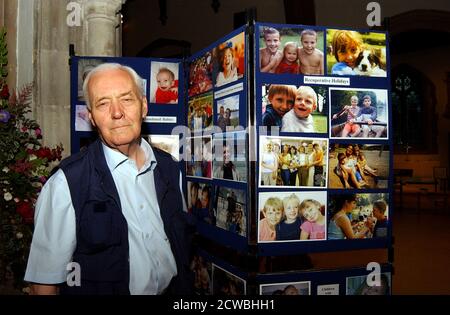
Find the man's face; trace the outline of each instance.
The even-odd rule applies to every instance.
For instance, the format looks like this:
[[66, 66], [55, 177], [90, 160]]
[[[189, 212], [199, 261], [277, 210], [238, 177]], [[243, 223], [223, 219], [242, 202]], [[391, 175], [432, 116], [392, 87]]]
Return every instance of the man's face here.
[[294, 99], [290, 97], [286, 94], [276, 94], [271, 97], [269, 97], [269, 101], [272, 105], [272, 106], [276, 113], [282, 117], [291, 109], [294, 103]]
[[170, 74], [166, 72], [161, 72], [157, 74], [157, 78], [156, 76], [158, 86], [161, 90], [165, 91], [169, 90], [172, 86], [173, 84], [173, 80]]
[[316, 109], [316, 105], [315, 98], [312, 94], [307, 91], [299, 91], [301, 92], [297, 92], [294, 105], [294, 111], [295, 115], [299, 118], [304, 118], [308, 117], [311, 113], [313, 111]]
[[275, 54], [277, 51], [280, 45], [280, 37], [278, 33], [275, 33], [271, 34], [266, 34], [265, 37], [265, 42], [266, 46], [270, 52], [271, 54]]
[[89, 98], [91, 106], [89, 117], [93, 126], [97, 127], [100, 136], [105, 144], [114, 149], [118, 149], [122, 146], [130, 145], [140, 138], [141, 126], [142, 120], [145, 116], [147, 112], [147, 102], [145, 97], [139, 97], [138, 89], [130, 75], [126, 71], [117, 69], [111, 69], [102, 71], [93, 75], [89, 83]]
[[363, 103], [365, 107], [370, 107], [371, 105], [371, 100], [367, 98], [363, 100]]

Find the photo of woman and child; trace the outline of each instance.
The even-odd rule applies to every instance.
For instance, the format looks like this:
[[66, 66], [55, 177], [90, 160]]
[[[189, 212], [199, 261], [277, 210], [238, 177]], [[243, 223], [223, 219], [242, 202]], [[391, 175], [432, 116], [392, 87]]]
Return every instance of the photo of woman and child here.
[[213, 75], [215, 79], [215, 86], [219, 87], [235, 81], [242, 78], [245, 72], [245, 40], [244, 33], [242, 32], [229, 40], [219, 45], [213, 49], [214, 67]]
[[329, 188], [346, 189], [386, 188], [388, 184], [389, 168], [389, 151], [387, 146], [374, 144], [342, 144], [334, 143], [330, 145], [329, 164], [330, 173], [329, 180]]
[[210, 179], [212, 176], [212, 145], [211, 136], [207, 136], [203, 137], [198, 137], [186, 138], [186, 149], [185, 153], [186, 167], [186, 176], [201, 177]]
[[370, 138], [387, 139], [388, 135], [388, 104], [387, 90], [377, 89], [365, 90], [367, 89], [354, 89], [330, 88], [330, 113], [332, 113], [330, 121], [330, 138], [336, 138], [355, 137], [363, 139]]
[[242, 190], [224, 187], [216, 187], [216, 200], [215, 204], [216, 222], [217, 226], [223, 229], [242, 236], [246, 237], [247, 225], [246, 198], [246, 191]]
[[150, 82], [150, 102], [160, 104], [174, 104], [178, 103], [178, 83], [179, 65], [178, 63], [156, 62], [151, 62], [151, 72], [150, 77], [152, 78]]
[[391, 272], [384, 272], [379, 275], [379, 285], [369, 285], [367, 280], [368, 276], [364, 276], [348, 277], [346, 279], [346, 295], [390, 295], [391, 293], [390, 287], [391, 287]]
[[208, 223], [212, 225], [216, 225], [215, 215], [212, 209], [212, 185], [204, 183], [200, 183], [188, 181], [187, 184], [187, 191], [188, 189], [187, 198], [188, 206], [187, 211], [195, 216], [199, 221], [203, 221]]
[[277, 193], [275, 198], [274, 193], [259, 193], [260, 217], [258, 227], [258, 242], [291, 241], [322, 240], [326, 240], [326, 192], [322, 191], [318, 192], [300, 192], [296, 193], [290, 192]]
[[239, 277], [219, 267], [213, 263], [212, 265], [213, 279], [213, 295], [217, 295], [221, 296], [225, 295], [227, 296], [242, 295], [246, 295], [246, 281]]
[[191, 131], [195, 132], [199, 132], [203, 130], [212, 126], [213, 118], [213, 106], [212, 108], [213, 100], [213, 93], [208, 93], [206, 94], [191, 98], [188, 103], [187, 124]]
[[259, 32], [260, 35], [259, 48], [260, 71], [266, 73], [287, 74], [324, 75], [324, 56], [323, 52], [324, 42], [324, 33], [321, 31], [316, 31], [312, 29], [279, 28], [261, 26]]
[[304, 282], [296, 282], [282, 283], [264, 284], [260, 285], [260, 295], [311, 295], [311, 281], [306, 281]]
[[369, 33], [361, 33], [354, 31], [329, 29], [327, 32], [327, 64], [328, 74], [352, 76], [355, 75], [377, 77], [387, 77], [386, 68], [386, 35], [383, 33], [367, 32]]
[[311, 133], [327, 133], [327, 121], [328, 109], [325, 105], [327, 97], [328, 91], [327, 87], [317, 86], [302, 86], [286, 85], [272, 84], [262, 86], [262, 120], [261, 125], [269, 127], [280, 127], [282, 132]]
[[286, 187], [290, 186], [303, 187], [325, 187], [327, 182], [328, 140], [319, 138], [308, 138], [278, 137], [262, 136], [260, 139], [260, 179], [259, 181], [261, 186], [282, 186]]
[[329, 195], [328, 216], [329, 220], [328, 225], [328, 240], [355, 239], [370, 238], [387, 237], [389, 225], [388, 216], [389, 211], [388, 206], [388, 194], [384, 193], [375, 193], [371, 194], [351, 194]]
[[189, 70], [188, 95], [189, 97], [204, 93], [212, 89], [213, 87], [212, 73], [213, 69], [212, 54], [209, 50], [205, 54], [191, 62]]

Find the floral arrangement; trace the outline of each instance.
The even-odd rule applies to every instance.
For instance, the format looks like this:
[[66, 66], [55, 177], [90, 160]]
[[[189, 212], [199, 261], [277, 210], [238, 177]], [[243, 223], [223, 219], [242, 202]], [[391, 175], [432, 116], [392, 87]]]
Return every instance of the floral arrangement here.
[[5, 38], [6, 34], [5, 29], [0, 29], [0, 232], [0, 283], [6, 283], [12, 281], [16, 288], [20, 288], [23, 284], [23, 278], [29, 252], [33, 228], [34, 208], [38, 195], [50, 172], [51, 162], [61, 159], [61, 154], [63, 149], [61, 145], [51, 149], [42, 145], [42, 132], [35, 120], [29, 118], [30, 106], [30, 100], [32, 93], [32, 84], [26, 86], [19, 91], [10, 92], [6, 80], [7, 50]]

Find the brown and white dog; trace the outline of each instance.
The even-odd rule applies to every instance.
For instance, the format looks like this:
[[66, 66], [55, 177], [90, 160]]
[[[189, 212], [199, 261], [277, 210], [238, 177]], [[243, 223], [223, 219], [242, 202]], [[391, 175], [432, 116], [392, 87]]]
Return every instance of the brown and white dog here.
[[387, 76], [386, 71], [382, 69], [382, 64], [381, 59], [374, 51], [370, 50], [363, 50], [359, 55], [355, 63], [357, 66], [353, 69], [355, 74], [359, 75], [368, 76], [385, 77]]

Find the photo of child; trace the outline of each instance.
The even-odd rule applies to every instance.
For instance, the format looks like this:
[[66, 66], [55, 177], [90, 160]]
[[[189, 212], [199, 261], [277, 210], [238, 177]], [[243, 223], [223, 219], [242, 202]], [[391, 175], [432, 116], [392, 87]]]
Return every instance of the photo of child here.
[[203, 137], [198, 137], [186, 138], [186, 150], [185, 154], [186, 168], [186, 176], [201, 177], [210, 179], [212, 175], [212, 145], [211, 136], [207, 136]]
[[78, 131], [92, 131], [93, 127], [90, 121], [89, 117], [89, 113], [86, 105], [76, 105], [75, 112], [75, 130]]
[[353, 137], [362, 139], [367, 138], [371, 138], [388, 139], [388, 101], [387, 90], [381, 89], [358, 89], [336, 88], [330, 88], [330, 112], [332, 115], [330, 121], [330, 138], [337, 138]]
[[234, 127], [230, 129], [232, 130], [239, 125], [239, 95], [235, 95], [218, 100], [216, 104], [216, 111], [217, 115], [216, 124], [222, 131], [226, 133], [227, 127]]
[[312, 133], [327, 133], [327, 121], [328, 109], [325, 105], [328, 97], [328, 88], [323, 86], [302, 86], [298, 87], [291, 85], [281, 85], [274, 84], [270, 85], [263, 85], [262, 96], [262, 125], [268, 127], [277, 126], [281, 127], [281, 132]]
[[214, 68], [213, 75], [216, 88], [227, 84], [235, 81], [243, 77], [245, 72], [245, 40], [244, 33], [242, 32], [213, 49]]
[[259, 29], [259, 51], [260, 71], [265, 73], [288, 74], [323, 75], [324, 71], [324, 32], [310, 29], [290, 28], [283, 27], [277, 28], [269, 26], [261, 26]]
[[216, 225], [216, 219], [214, 213], [212, 209], [212, 194], [213, 190], [212, 185], [204, 183], [200, 183], [188, 181], [187, 184], [187, 191], [188, 213], [192, 214], [200, 221], [206, 222], [212, 225]]
[[194, 273], [194, 293], [198, 295], [212, 295], [212, 285], [211, 281], [212, 275], [212, 266], [211, 262], [207, 262], [203, 256], [199, 255], [194, 255], [193, 259], [190, 266], [191, 271]]
[[246, 132], [235, 132], [231, 133], [227, 133], [219, 134], [214, 134], [213, 145], [213, 178], [220, 179], [243, 182], [247, 182], [246, 137]]
[[188, 94], [189, 97], [204, 93], [212, 89], [213, 85], [212, 74], [213, 69], [212, 52], [208, 51], [203, 55], [192, 61], [190, 65], [189, 71]]
[[388, 219], [389, 213], [389, 195], [386, 193], [366, 193], [362, 194], [330, 194], [328, 202], [328, 240], [342, 239], [371, 238], [387, 237], [388, 233], [389, 223]]
[[260, 295], [311, 295], [311, 281], [304, 281], [302, 282], [288, 282], [284, 283], [262, 284], [260, 286]]
[[246, 295], [246, 281], [234, 274], [220, 267], [213, 263], [212, 266], [213, 291], [213, 295], [225, 296]]
[[212, 126], [213, 116], [213, 110], [212, 106], [213, 102], [213, 93], [207, 93], [189, 99], [188, 104], [187, 122], [189, 127], [191, 131], [195, 132], [199, 132], [203, 130]]
[[325, 187], [327, 182], [328, 144], [328, 139], [320, 138], [277, 137], [269, 136], [260, 136], [259, 157], [260, 155], [259, 180], [260, 186], [269, 187], [277, 187], [282, 186], [287, 188], [292, 186], [299, 187]]
[[[391, 295], [391, 272], [384, 272], [379, 275], [379, 284], [374, 283], [369, 285], [368, 281], [376, 282], [376, 276], [372, 277], [372, 275], [365, 276], [346, 277], [346, 295]], [[371, 279], [369, 280], [369, 276]]]
[[327, 45], [328, 49], [327, 58], [327, 64], [328, 74], [352, 76], [355, 75], [377, 77], [387, 77], [386, 68], [386, 35], [382, 33], [368, 32], [370, 33], [360, 33], [355, 31], [331, 29], [327, 29]]
[[150, 85], [150, 102], [160, 104], [174, 104], [178, 103], [178, 85], [179, 63], [161, 62], [152, 61], [150, 69], [151, 69], [150, 78], [151, 76]]
[[223, 229], [242, 236], [246, 237], [247, 227], [246, 193], [244, 190], [229, 188], [220, 186], [216, 188], [216, 198], [215, 207], [216, 219], [216, 225]]
[[259, 205], [258, 242], [300, 241], [315, 240], [325, 240], [326, 222], [326, 200], [327, 196], [325, 191], [315, 191], [313, 192], [303, 191], [301, 192], [277, 192], [276, 194], [272, 192], [264, 192], [259, 194]]
[[389, 162], [389, 150], [387, 146], [375, 144], [341, 144], [335, 143], [330, 146], [329, 163], [330, 176], [329, 177], [329, 188], [348, 189], [388, 188]]

